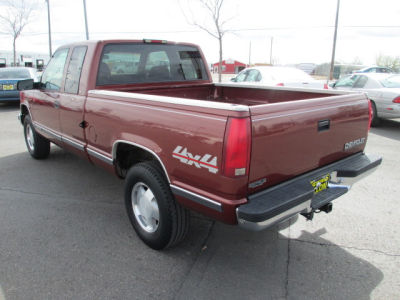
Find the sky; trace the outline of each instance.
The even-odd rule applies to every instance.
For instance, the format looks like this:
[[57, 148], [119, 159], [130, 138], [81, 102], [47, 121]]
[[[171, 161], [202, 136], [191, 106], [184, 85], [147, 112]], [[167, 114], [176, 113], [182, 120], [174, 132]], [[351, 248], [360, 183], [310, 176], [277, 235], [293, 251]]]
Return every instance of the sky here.
[[[272, 42], [272, 61], [279, 64], [316, 63], [330, 62], [332, 49], [337, 0], [240, 0], [224, 0], [222, 11], [222, 19], [227, 21], [225, 28], [229, 31], [225, 34], [223, 42], [223, 58], [236, 60], [246, 63], [270, 63]], [[89, 32], [90, 39], [113, 39], [117, 38], [132, 39], [150, 38], [198, 44], [202, 49], [208, 62], [212, 63], [218, 61], [218, 40], [192, 24], [196, 22], [212, 29], [212, 22], [207, 13], [192, 0], [86, 0]], [[373, 65], [378, 55], [400, 56], [400, 0], [395, 0], [341, 0], [340, 5], [336, 55], [336, 60], [343, 63], [360, 62], [365, 65]], [[50, 9], [53, 52], [58, 47], [64, 44], [86, 39], [83, 8], [83, 0], [50, 0]], [[30, 24], [26, 27], [17, 41], [17, 51], [48, 53], [48, 35], [47, 8], [45, 0], [39, 0], [38, 9]], [[0, 50], [12, 50], [12, 39], [0, 30]], [[0, 15], [6, 11], [0, 0]]]

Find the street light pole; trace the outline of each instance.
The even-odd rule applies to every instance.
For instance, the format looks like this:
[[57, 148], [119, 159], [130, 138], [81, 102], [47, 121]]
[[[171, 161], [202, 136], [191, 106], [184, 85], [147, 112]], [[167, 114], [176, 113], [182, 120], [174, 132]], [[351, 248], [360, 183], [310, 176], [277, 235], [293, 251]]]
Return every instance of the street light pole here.
[[270, 46], [270, 65], [274, 64], [272, 62], [273, 48], [273, 37], [269, 38], [271, 39]]
[[51, 59], [52, 56], [52, 51], [51, 34], [51, 30], [50, 13], [50, 9], [49, 0], [46, 0], [47, 4], [48, 16], [48, 30], [49, 46], [49, 53]]
[[84, 12], [85, 23], [86, 35], [86, 39], [89, 40], [89, 35], [88, 26], [87, 17], [86, 4], [86, 0], [83, 0]]
[[338, 23], [339, 12], [340, 4], [340, 0], [337, 0], [337, 7], [336, 16], [335, 27], [333, 45], [332, 54], [330, 70], [328, 81], [333, 79], [334, 65], [335, 58], [336, 44], [337, 35]]

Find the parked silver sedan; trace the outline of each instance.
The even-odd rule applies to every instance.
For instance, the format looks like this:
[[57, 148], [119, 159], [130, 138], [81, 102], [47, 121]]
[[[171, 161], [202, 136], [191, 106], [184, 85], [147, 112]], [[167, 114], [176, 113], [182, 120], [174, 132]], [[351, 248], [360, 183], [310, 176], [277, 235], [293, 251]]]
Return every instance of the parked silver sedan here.
[[327, 89], [328, 87], [325, 80], [316, 80], [302, 70], [296, 68], [290, 67], [262, 66], [258, 66], [254, 67], [248, 68], [242, 71], [235, 77], [230, 80], [235, 83], [246, 84], [276, 86], [295, 87], [306, 88]]
[[379, 124], [380, 118], [389, 119], [400, 118], [400, 74], [390, 74], [368, 73], [358, 73], [345, 76], [332, 85], [332, 88], [340, 90], [349, 90], [366, 92], [372, 104], [373, 116], [372, 125], [375, 126]]

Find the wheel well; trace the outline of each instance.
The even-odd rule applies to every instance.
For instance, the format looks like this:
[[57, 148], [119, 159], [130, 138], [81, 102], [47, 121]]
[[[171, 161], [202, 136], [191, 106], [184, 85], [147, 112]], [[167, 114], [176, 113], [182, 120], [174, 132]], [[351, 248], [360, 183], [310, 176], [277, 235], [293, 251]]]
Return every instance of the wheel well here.
[[26, 115], [29, 115], [29, 111], [25, 105], [22, 105], [20, 109], [21, 111], [21, 123], [24, 123], [24, 119]]
[[132, 166], [138, 163], [147, 161], [151, 161], [155, 163], [165, 175], [165, 171], [159, 160], [155, 155], [148, 151], [137, 146], [129, 144], [123, 143], [118, 143], [117, 147], [115, 159], [115, 164], [118, 176], [125, 178], [128, 171]]

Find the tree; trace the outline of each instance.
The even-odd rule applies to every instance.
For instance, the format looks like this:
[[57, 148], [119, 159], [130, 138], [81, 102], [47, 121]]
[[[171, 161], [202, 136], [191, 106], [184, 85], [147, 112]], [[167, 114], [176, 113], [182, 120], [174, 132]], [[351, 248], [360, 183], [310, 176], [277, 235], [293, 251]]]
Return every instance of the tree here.
[[[189, 8], [191, 15], [190, 20], [185, 14], [185, 17], [189, 24], [196, 26], [218, 40], [219, 44], [219, 58], [218, 77], [218, 81], [221, 82], [222, 63], [223, 49], [223, 36], [229, 31], [225, 28], [226, 24], [233, 18], [224, 18], [222, 15], [222, 9], [224, 0], [187, 0], [189, 7], [195, 4], [199, 7], [198, 8], [204, 11], [208, 17], [207, 20], [198, 21], [200, 20], [193, 14], [193, 10]], [[197, 11], [196, 16], [200, 16], [199, 15]], [[189, 4], [190, 1], [192, 5]]]
[[400, 69], [400, 56], [395, 56], [397, 57], [380, 54], [376, 56], [376, 65], [379, 66], [386, 67], [390, 68], [395, 71], [399, 71]]
[[25, 27], [31, 20], [33, 13], [36, 9], [36, 3], [28, 3], [24, 0], [4, 0], [0, 2], [0, 4], [4, 11], [1, 12], [0, 17], [0, 23], [2, 31], [6, 34], [12, 36], [13, 40], [13, 59], [14, 67], [16, 64], [16, 41]]

